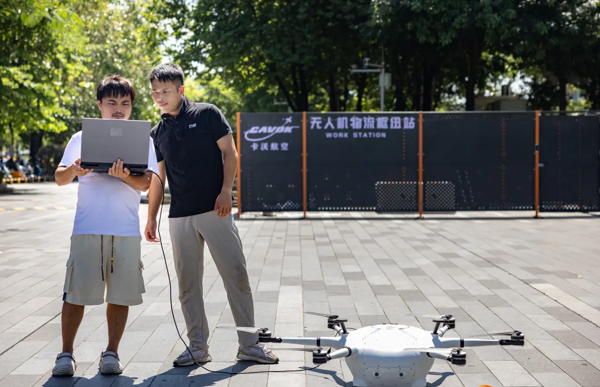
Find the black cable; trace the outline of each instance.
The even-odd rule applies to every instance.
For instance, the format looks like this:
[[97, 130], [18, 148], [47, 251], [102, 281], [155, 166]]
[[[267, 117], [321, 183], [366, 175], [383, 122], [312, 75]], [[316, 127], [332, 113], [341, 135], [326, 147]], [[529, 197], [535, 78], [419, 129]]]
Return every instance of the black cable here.
[[[196, 365], [211, 373], [234, 375], [252, 374], [275, 373], [288, 373], [310, 371], [319, 368], [321, 364], [311, 368], [294, 370], [278, 370], [262, 371], [240, 372], [215, 371], [207, 368], [197, 361], [184, 339], [183, 339], [178, 327], [174, 313], [172, 295], [172, 290], [171, 279], [166, 258], [166, 254], [164, 248], [160, 231], [160, 225], [162, 217], [162, 212], [164, 204], [165, 194], [165, 185], [159, 174], [150, 170], [146, 170], [157, 176], [161, 183], [162, 191], [163, 191], [161, 205], [159, 212], [159, 219], [157, 225], [157, 231], [167, 273], [169, 286], [170, 305], [171, 313], [174, 323], [176, 331], [180, 339], [185, 346], [188, 352]], [[329, 351], [331, 351], [330, 347]]]

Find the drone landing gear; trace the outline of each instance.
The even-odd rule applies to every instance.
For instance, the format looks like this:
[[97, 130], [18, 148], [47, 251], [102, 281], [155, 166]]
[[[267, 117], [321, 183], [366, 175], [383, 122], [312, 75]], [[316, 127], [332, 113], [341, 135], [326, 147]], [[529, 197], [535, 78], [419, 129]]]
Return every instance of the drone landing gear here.
[[456, 349], [451, 352], [451, 356], [447, 359], [454, 365], [465, 365], [466, 363], [466, 353], [462, 351], [460, 350], [462, 349]]
[[257, 330], [258, 336], [258, 341], [264, 343], [281, 343], [283, 339], [279, 338], [276, 338], [272, 337], [272, 332], [267, 328], [261, 328]]
[[466, 365], [466, 353], [460, 349], [454, 349], [450, 351], [450, 354], [448, 354], [447, 350], [443, 352], [435, 351], [437, 350], [433, 349], [427, 352], [427, 356], [431, 358], [445, 360], [449, 362], [454, 365]]
[[325, 351], [324, 352], [322, 348], [318, 348], [314, 350], [313, 349], [312, 355], [313, 353], [313, 363], [316, 364], [323, 364], [327, 363], [328, 359], [327, 357], [329, 353]]

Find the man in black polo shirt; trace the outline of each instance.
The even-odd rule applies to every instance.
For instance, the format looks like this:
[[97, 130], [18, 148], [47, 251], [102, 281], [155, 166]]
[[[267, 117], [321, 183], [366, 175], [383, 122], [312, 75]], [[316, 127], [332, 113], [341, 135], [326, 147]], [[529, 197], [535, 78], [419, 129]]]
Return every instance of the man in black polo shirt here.
[[[153, 69], [149, 76], [154, 101], [161, 111], [161, 121], [152, 129], [151, 136], [154, 140], [160, 176], [163, 181], [168, 177], [171, 194], [169, 221], [175, 266], [179, 281], [179, 296], [187, 327], [193, 359], [186, 349], [174, 362], [174, 366], [188, 366], [198, 362], [212, 361], [208, 349], [209, 328], [204, 308], [202, 282], [204, 263], [204, 242], [208, 245], [216, 266], [223, 280], [236, 326], [254, 327], [254, 305], [243, 253], [241, 240], [232, 215], [232, 188], [235, 177], [238, 156], [233, 139], [232, 131], [219, 109], [211, 104], [190, 102], [184, 95], [184, 75], [180, 66], [173, 64], [162, 64]], [[270, 364], [278, 363], [278, 358], [258, 340], [257, 334], [238, 332], [239, 350], [236, 358]], [[161, 182], [154, 176], [149, 193], [149, 213], [145, 234], [147, 241], [158, 241], [156, 236], [157, 224], [156, 220], [162, 196]]]

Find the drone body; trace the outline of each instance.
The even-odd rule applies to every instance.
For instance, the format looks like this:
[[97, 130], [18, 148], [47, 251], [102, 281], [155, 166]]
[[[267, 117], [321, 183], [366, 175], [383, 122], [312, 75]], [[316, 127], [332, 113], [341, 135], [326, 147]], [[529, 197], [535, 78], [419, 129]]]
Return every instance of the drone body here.
[[345, 345], [356, 350], [356, 354], [346, 358], [346, 362], [354, 377], [353, 383], [354, 387], [371, 386], [393, 386], [420, 387], [426, 385], [426, 377], [434, 362], [434, 358], [428, 357], [425, 353], [406, 350], [406, 348], [434, 348], [431, 333], [417, 328], [403, 325], [385, 324], [361, 328], [348, 334], [345, 341]]
[[[336, 332], [336, 336], [316, 338], [302, 337], [273, 337], [266, 327], [258, 330], [259, 342], [285, 343], [316, 347], [313, 351], [313, 363], [321, 364], [333, 359], [344, 358], [353, 376], [353, 387], [381, 386], [390, 387], [425, 387], [427, 375], [436, 359], [444, 360], [457, 365], [466, 365], [466, 355], [461, 348], [469, 347], [499, 345], [524, 346], [524, 337], [519, 331], [498, 333], [489, 335], [508, 335], [510, 339], [499, 340], [491, 339], [477, 339], [443, 338], [444, 334], [455, 327], [455, 320], [451, 315], [439, 316], [432, 316], [436, 325], [434, 331], [426, 331], [420, 328], [396, 324], [381, 324], [365, 327], [348, 332], [345, 326], [346, 320], [341, 320], [335, 315], [321, 315], [328, 318], [328, 327]], [[325, 352], [321, 347], [330, 347], [335, 350]]]

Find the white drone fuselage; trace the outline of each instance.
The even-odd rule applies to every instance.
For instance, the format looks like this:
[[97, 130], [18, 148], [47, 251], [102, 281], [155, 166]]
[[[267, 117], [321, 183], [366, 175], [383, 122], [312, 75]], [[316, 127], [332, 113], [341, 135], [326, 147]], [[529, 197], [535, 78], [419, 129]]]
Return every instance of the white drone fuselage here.
[[415, 327], [400, 325], [375, 325], [354, 330], [346, 336], [344, 345], [357, 351], [355, 356], [346, 357], [347, 365], [354, 377], [353, 383], [354, 387], [373, 386], [422, 387], [426, 386], [426, 377], [434, 362], [434, 358], [429, 357], [425, 352], [405, 350], [409, 348], [435, 348], [431, 333]]

